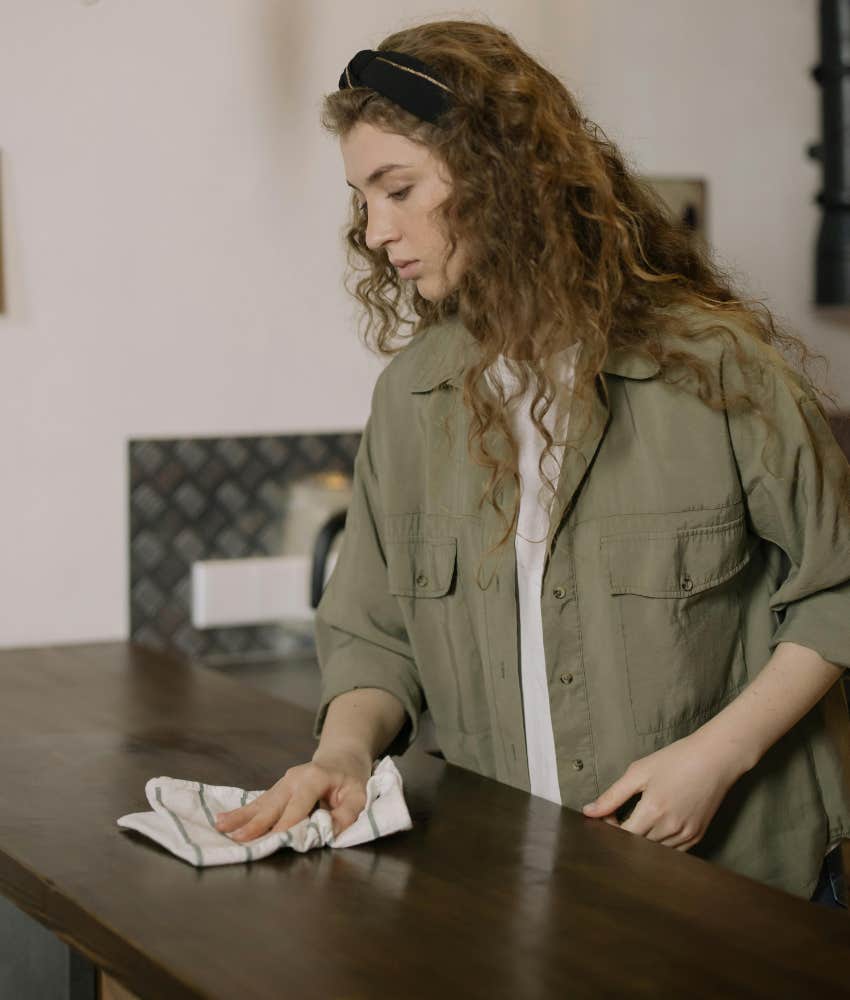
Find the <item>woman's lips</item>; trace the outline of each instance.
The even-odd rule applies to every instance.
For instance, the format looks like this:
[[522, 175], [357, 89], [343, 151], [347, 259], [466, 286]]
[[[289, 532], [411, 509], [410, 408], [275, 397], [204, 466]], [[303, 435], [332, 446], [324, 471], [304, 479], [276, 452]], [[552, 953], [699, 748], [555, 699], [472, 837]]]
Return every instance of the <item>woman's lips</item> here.
[[419, 266], [420, 262], [417, 260], [413, 260], [402, 266], [397, 265], [397, 269], [399, 277], [405, 278], [414, 276], [414, 272]]

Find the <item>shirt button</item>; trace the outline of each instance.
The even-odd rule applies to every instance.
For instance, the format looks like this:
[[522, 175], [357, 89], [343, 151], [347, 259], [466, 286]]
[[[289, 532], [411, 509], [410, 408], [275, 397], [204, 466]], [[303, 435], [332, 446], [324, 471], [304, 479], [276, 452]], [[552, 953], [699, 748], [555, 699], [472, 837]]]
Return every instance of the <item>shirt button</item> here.
[[573, 768], [577, 771], [580, 771], [583, 767], [583, 761], [580, 759], [575, 759], [572, 763]]
[[561, 586], [556, 586], [552, 592], [554, 597], [558, 599], [562, 599], [566, 596], [566, 592], [565, 588]]
[[417, 576], [416, 581], [417, 585], [424, 587], [428, 585], [428, 577], [424, 574], [421, 573]]
[[568, 684], [572, 683], [573, 679], [573, 675], [570, 673], [565, 673], [560, 675], [560, 679], [563, 684]]
[[681, 585], [684, 590], [689, 591], [693, 588], [693, 580], [688, 576], [684, 576], [681, 581]]

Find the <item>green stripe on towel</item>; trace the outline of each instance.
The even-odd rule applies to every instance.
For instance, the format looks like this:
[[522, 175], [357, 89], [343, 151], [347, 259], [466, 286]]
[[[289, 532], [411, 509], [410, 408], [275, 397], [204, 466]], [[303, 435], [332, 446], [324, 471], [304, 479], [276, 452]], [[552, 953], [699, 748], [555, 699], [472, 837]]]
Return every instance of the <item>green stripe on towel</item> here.
[[376, 838], [381, 835], [372, 811], [371, 805], [367, 811], [367, 816], [371, 825], [372, 830]]
[[[204, 789], [204, 783], [199, 783], [199, 795], [202, 806], [208, 822], [211, 828], [221, 835], [226, 836], [217, 830], [214, 819], [209, 809], [205, 798]], [[250, 861], [254, 860], [251, 848], [247, 845], [242, 845], [246, 853], [245, 861]], [[243, 806], [244, 804], [244, 799], [246, 792], [243, 792]]]
[[187, 844], [193, 848], [196, 857], [195, 866], [201, 866], [203, 862], [203, 856], [199, 847], [188, 836], [178, 816], [168, 808], [162, 800], [160, 787], [156, 785], [156, 796], [157, 800], [171, 817]]
[[208, 807], [205, 796], [203, 783], [199, 783], [199, 798], [208, 822], [211, 828], [215, 829], [215, 821]]

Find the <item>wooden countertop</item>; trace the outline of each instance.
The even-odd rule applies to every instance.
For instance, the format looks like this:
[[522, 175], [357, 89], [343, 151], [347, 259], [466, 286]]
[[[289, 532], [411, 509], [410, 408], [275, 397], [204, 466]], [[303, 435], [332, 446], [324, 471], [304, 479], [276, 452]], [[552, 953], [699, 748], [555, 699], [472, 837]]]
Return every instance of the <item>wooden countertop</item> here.
[[196, 869], [143, 836], [116, 826], [119, 815], [149, 809], [143, 790], [148, 777], [166, 775], [254, 789], [270, 787], [290, 765], [310, 759], [312, 713], [199, 665], [122, 642], [0, 651], [0, 739], [4, 778], [0, 792], [0, 892], [142, 998], [253, 998], [478, 997], [771, 997], [849, 994], [850, 928], [845, 912], [828, 910], [465, 770], [414, 749], [397, 760], [414, 828], [356, 848], [279, 852], [255, 863]]

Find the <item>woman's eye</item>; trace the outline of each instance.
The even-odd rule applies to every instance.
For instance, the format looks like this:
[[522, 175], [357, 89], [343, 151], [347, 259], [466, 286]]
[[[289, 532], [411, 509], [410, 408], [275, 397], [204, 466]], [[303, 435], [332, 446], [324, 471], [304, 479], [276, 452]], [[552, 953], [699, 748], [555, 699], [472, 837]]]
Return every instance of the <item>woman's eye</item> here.
[[[388, 197], [400, 201], [405, 199], [412, 188], [413, 184], [396, 192], [389, 193]], [[357, 205], [357, 209], [364, 217], [367, 213], [367, 205], [365, 202]]]

